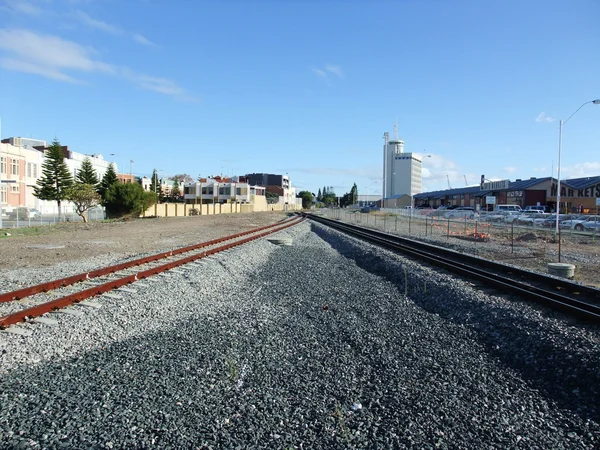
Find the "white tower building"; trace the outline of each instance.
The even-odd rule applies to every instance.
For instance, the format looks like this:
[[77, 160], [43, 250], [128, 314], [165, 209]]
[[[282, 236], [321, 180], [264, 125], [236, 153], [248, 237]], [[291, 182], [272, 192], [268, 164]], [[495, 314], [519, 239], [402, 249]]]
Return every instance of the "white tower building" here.
[[398, 138], [397, 123], [394, 127], [395, 133], [395, 138], [390, 141], [388, 133], [384, 133], [384, 156], [383, 167], [384, 171], [383, 182], [383, 198], [387, 198], [398, 195], [408, 195], [412, 196], [422, 191], [422, 159], [416, 154], [404, 152], [404, 141]]

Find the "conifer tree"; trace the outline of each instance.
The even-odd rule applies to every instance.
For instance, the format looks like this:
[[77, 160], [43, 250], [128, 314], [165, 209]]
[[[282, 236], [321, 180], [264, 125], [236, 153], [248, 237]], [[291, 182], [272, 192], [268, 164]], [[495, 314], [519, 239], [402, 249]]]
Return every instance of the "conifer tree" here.
[[73, 183], [73, 179], [69, 170], [63, 158], [62, 147], [56, 138], [46, 150], [42, 167], [42, 176], [37, 180], [33, 195], [41, 200], [56, 201], [60, 213], [61, 204], [62, 200], [66, 199], [68, 194], [68, 189]]
[[88, 184], [93, 186], [97, 188], [99, 184], [99, 180], [97, 174], [92, 165], [91, 160], [87, 157], [85, 157], [77, 174], [75, 179], [76, 183], [83, 184]]
[[118, 178], [113, 164], [110, 163], [108, 168], [103, 177], [99, 185], [98, 192], [102, 198], [102, 202], [104, 205], [107, 199], [107, 194], [110, 188], [114, 185], [118, 184]]

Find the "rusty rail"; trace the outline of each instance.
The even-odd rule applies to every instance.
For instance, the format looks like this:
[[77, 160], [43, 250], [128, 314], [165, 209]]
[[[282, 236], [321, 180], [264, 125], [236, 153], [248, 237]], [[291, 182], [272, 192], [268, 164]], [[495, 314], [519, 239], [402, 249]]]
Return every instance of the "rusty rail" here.
[[91, 271], [24, 288], [10, 292], [0, 294], [0, 303], [8, 302], [21, 299], [29, 296], [48, 291], [105, 275], [166, 258], [183, 253], [218, 244], [225, 241], [239, 238], [245, 235], [251, 234], [287, 223], [295, 219], [293, 218], [284, 221], [228, 236], [205, 242], [149, 256]]
[[[304, 218], [294, 217], [294, 218], [281, 222], [207, 242], [139, 259], [125, 263], [95, 270], [87, 273], [73, 276], [4, 294], [3, 297], [12, 295], [11, 299], [22, 298], [15, 295], [17, 293], [29, 292], [30, 289], [45, 287], [26, 295], [31, 295], [64, 286], [95, 277], [105, 275], [128, 268], [140, 265], [174, 255], [187, 252], [262, 231], [262, 233], [196, 254], [132, 274], [47, 302], [4, 316], [0, 318], [0, 328], [4, 328], [58, 309], [66, 307], [91, 297], [97, 296], [128, 284], [211, 255], [249, 242], [282, 230], [302, 222]], [[93, 277], [86, 275], [94, 273]]]

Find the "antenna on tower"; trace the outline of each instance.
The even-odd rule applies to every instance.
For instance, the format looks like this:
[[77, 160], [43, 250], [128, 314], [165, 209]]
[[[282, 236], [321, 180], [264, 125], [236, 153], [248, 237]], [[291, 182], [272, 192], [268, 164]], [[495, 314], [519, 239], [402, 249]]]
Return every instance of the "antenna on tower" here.
[[451, 187], [449, 179], [449, 175], [447, 173], [447, 178], [448, 188], [451, 189], [453, 188]]
[[398, 129], [398, 122], [397, 117], [394, 126], [394, 128], [395, 140], [399, 140]]

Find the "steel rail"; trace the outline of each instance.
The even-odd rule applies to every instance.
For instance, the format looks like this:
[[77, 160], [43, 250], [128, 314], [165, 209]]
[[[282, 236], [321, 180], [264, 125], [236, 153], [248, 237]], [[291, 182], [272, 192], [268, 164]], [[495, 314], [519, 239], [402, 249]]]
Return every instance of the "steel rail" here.
[[220, 243], [281, 225], [295, 219], [294, 217], [280, 222], [231, 235], [209, 241], [156, 254], [126, 262], [82, 273], [28, 287], [13, 291], [0, 294], [0, 303], [8, 302], [21, 299], [29, 296], [59, 288], [64, 287], [126, 269], [156, 261], [176, 255], [215, 245]]
[[[302, 222], [304, 218], [296, 218], [265, 227], [255, 229], [250, 232], [239, 233], [233, 236], [240, 237], [258, 231], [263, 231], [259, 234], [250, 236], [240, 240], [193, 255], [144, 270], [134, 274], [127, 275], [117, 279], [47, 302], [4, 316], [0, 318], [0, 329], [4, 328], [73, 304], [91, 297], [97, 296], [123, 286], [165, 271], [206, 257], [214, 254], [249, 242], [285, 229]], [[223, 238], [209, 242], [232, 240], [230, 235], [229, 239]]]
[[[502, 290], [510, 292], [528, 300], [532, 300], [545, 305], [593, 322], [600, 322], [600, 306], [592, 303], [583, 301], [555, 292], [528, 284], [493, 272], [489, 269], [484, 269], [443, 256], [448, 250], [423, 243], [425, 249], [416, 248], [415, 244], [419, 245], [423, 244], [416, 241], [410, 241], [411, 245], [406, 244], [407, 239], [372, 230], [311, 215], [311, 219], [375, 244], [392, 250], [410, 255], [447, 269], [464, 276], [480, 280], [487, 284], [493, 285]], [[554, 285], [557, 280], [540, 274], [535, 274], [538, 282], [542, 276], [549, 284]], [[464, 255], [453, 251], [455, 257], [464, 256], [466, 260], [473, 262], [471, 255]], [[519, 272], [534, 273], [506, 266], [512, 272]], [[474, 258], [479, 262], [480, 258]], [[493, 263], [500, 265], [505, 266], [499, 263]]]

